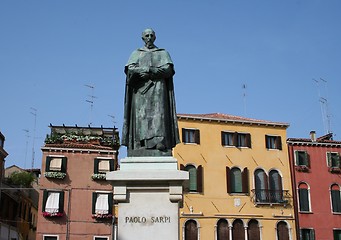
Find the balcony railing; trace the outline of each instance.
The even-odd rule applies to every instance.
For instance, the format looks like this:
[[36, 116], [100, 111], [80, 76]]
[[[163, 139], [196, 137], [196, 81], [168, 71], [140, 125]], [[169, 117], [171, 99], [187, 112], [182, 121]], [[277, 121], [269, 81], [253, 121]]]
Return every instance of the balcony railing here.
[[291, 197], [289, 193], [289, 190], [279, 190], [259, 189], [252, 189], [251, 192], [252, 192], [251, 196], [252, 200], [255, 204], [275, 204], [286, 205], [288, 204]]

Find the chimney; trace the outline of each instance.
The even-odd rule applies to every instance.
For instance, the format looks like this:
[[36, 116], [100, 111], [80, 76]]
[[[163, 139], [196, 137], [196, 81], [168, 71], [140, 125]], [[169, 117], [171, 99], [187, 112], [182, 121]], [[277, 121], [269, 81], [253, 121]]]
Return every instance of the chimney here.
[[310, 137], [312, 142], [316, 142], [316, 132], [314, 131], [310, 131]]

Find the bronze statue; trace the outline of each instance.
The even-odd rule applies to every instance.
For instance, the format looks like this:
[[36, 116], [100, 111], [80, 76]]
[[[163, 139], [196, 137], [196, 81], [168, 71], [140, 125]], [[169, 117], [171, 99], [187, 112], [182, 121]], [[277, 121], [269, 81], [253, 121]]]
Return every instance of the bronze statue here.
[[145, 29], [142, 34], [142, 38], [145, 43], [145, 46], [134, 51], [131, 55], [125, 67], [126, 79], [124, 115], [124, 120], [122, 134], [122, 145], [127, 146], [128, 152], [128, 157], [137, 156], [172, 156], [171, 150], [179, 141], [179, 136], [175, 104], [173, 81], [173, 76], [175, 73], [173, 63], [168, 52], [164, 49], [158, 48], [153, 44], [156, 38], [155, 32], [151, 29]]

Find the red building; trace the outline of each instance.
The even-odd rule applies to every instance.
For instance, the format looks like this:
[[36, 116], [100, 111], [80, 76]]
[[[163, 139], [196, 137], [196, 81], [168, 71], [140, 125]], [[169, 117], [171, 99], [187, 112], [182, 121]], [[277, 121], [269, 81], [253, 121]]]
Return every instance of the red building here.
[[114, 224], [115, 209], [113, 204], [112, 187], [106, 180], [106, 172], [116, 170], [117, 166], [117, 159], [119, 143], [118, 131], [114, 128], [107, 128], [55, 126], [51, 126], [51, 134], [45, 139], [45, 144], [42, 148], [43, 155], [42, 164], [42, 174], [39, 185], [40, 189], [37, 230], [37, 239], [46, 240], [106, 240], [113, 239], [115, 225]]
[[341, 141], [334, 141], [331, 133], [316, 139], [315, 131], [311, 131], [310, 138], [290, 138], [287, 140], [293, 180], [294, 198], [296, 205], [297, 232], [301, 240], [341, 240], [341, 171], [340, 167]]

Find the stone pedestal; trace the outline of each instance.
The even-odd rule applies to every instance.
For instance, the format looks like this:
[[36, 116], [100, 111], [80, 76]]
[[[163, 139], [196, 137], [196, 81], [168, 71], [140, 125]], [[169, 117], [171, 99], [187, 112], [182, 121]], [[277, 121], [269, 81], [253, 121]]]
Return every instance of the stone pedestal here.
[[177, 160], [172, 157], [128, 157], [121, 160], [120, 170], [108, 173], [106, 179], [112, 182], [114, 190], [114, 200], [118, 201], [118, 240], [148, 240], [152, 239], [175, 240], [179, 240], [179, 216], [178, 214], [179, 204], [182, 204], [182, 188], [183, 182], [189, 179], [188, 172], [177, 170]]

